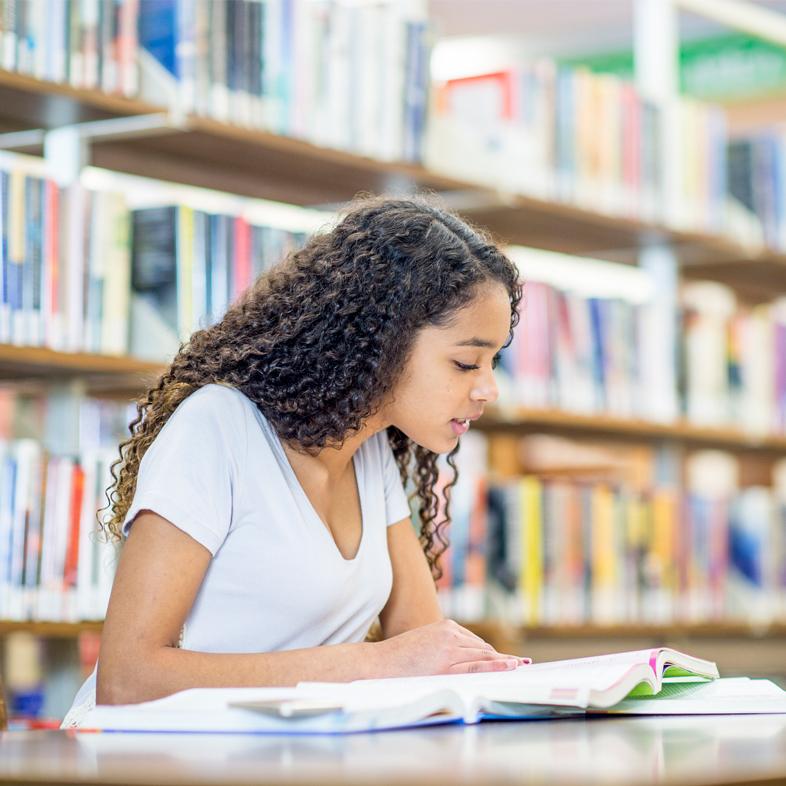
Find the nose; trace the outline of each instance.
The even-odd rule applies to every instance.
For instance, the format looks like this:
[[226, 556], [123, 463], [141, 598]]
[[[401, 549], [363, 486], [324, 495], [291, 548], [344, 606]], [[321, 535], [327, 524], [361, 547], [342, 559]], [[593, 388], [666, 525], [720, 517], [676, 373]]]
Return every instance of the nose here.
[[498, 399], [499, 393], [495, 378], [493, 372], [489, 370], [490, 371], [481, 378], [483, 379], [478, 379], [471, 392], [470, 397], [474, 402], [493, 403]]

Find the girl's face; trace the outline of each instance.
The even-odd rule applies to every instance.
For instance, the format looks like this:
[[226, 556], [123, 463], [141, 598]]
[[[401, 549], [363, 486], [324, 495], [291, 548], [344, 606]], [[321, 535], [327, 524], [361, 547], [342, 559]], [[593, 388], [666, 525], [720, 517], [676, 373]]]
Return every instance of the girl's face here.
[[397, 427], [416, 443], [436, 453], [450, 453], [471, 422], [479, 417], [487, 403], [493, 403], [499, 396], [493, 373], [495, 357], [507, 339], [510, 331], [511, 310], [508, 291], [500, 284], [493, 282], [482, 286], [475, 298], [465, 307], [456, 313], [448, 327], [425, 327], [418, 332], [411, 355], [385, 413], [388, 423]]

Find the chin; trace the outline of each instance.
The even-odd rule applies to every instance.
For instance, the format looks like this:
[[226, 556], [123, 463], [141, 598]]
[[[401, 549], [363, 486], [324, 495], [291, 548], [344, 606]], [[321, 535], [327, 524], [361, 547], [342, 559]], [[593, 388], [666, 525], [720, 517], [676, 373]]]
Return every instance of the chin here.
[[454, 434], [450, 436], [439, 435], [429, 434], [431, 435], [418, 434], [413, 431], [409, 431], [397, 426], [403, 433], [419, 446], [434, 453], [441, 454], [446, 454], [454, 450], [459, 441], [459, 437]]
[[444, 437], [440, 439], [434, 438], [420, 440], [413, 438], [416, 443], [422, 447], [436, 454], [448, 454], [458, 445], [460, 438], [454, 435], [446, 439]]

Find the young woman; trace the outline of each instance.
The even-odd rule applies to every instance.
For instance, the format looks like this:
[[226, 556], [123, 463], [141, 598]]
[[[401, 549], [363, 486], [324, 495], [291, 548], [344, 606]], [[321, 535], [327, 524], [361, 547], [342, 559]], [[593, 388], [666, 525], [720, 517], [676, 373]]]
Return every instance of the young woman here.
[[[106, 529], [124, 542], [104, 625], [99, 665], [80, 691], [64, 724], [77, 725], [82, 714], [96, 702], [132, 704], [196, 686], [282, 686], [305, 680], [336, 681], [377, 677], [489, 671], [515, 668], [525, 660], [499, 653], [482, 639], [440, 614], [433, 578], [440, 575], [436, 560], [445, 547], [435, 490], [438, 454], [446, 454], [452, 468], [460, 437], [498, 394], [491, 369], [517, 322], [521, 288], [515, 267], [494, 245], [455, 216], [418, 199], [372, 199], [353, 203], [333, 230], [313, 236], [305, 247], [259, 278], [217, 325], [194, 333], [157, 384], [140, 401], [130, 437], [121, 447]], [[416, 535], [402, 481], [412, 481], [421, 529]], [[381, 641], [366, 641], [369, 627], [379, 618]]]

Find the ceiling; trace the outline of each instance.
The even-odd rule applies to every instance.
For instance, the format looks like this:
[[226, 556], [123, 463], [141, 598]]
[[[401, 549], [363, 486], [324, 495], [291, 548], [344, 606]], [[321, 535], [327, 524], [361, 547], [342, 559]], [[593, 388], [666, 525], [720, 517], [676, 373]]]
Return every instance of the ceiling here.
[[[632, 46], [633, 12], [633, 0], [429, 0], [430, 14], [435, 23], [437, 37], [441, 39], [483, 36], [491, 36], [515, 39], [517, 47], [533, 54], [577, 55], [600, 51], [608, 52], [625, 50]], [[691, 14], [680, 13], [680, 35], [687, 39], [724, 33], [728, 30]], [[747, 0], [754, 5], [786, 13], [786, 0]]]

